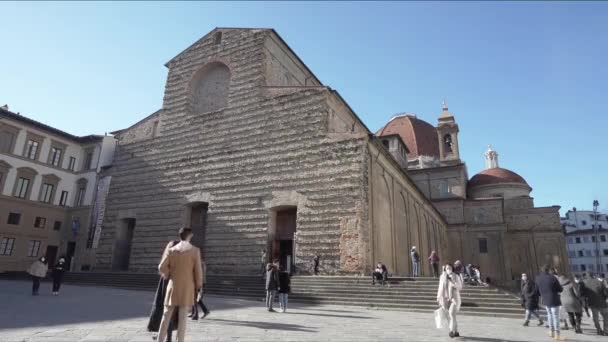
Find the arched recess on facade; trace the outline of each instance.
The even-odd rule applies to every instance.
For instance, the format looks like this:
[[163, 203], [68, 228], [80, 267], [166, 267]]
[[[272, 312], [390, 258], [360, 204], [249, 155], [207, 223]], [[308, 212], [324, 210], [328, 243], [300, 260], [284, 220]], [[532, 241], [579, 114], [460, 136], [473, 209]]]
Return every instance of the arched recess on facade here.
[[395, 273], [402, 275], [407, 275], [409, 270], [408, 266], [409, 264], [408, 260], [409, 256], [408, 225], [409, 225], [405, 197], [402, 191], [399, 191], [395, 197], [395, 215], [394, 220], [396, 236], [395, 235], [396, 244], [395, 242], [397, 256], [396, 260]]
[[10, 171], [12, 167], [12, 165], [7, 162], [3, 160], [0, 160], [0, 195], [3, 194], [4, 190], [4, 185], [6, 184], [6, 180]]
[[423, 206], [420, 207], [421, 237], [421, 246], [419, 251], [421, 256], [421, 274], [424, 274], [429, 268], [428, 256], [430, 255], [430, 244], [429, 223], [428, 218]]
[[[412, 246], [416, 246], [419, 250], [420, 241], [418, 211], [417, 205], [411, 200], [409, 207], [409, 212], [410, 224], [409, 228], [410, 234], [410, 240], [409, 238], [410, 245], [408, 249], [410, 251]], [[411, 264], [411, 259], [410, 262]]]
[[373, 179], [374, 184], [373, 201], [373, 233], [374, 252], [373, 254], [375, 258], [374, 263], [379, 262], [384, 262], [389, 269], [394, 270], [393, 257], [391, 214], [392, 201], [390, 195], [390, 190], [389, 185], [384, 175], [377, 174]]
[[564, 263], [560, 254], [561, 249], [557, 241], [551, 240], [545, 240], [543, 241], [537, 241], [536, 251], [537, 257], [537, 269], [543, 265], [548, 265], [557, 269], [563, 272], [568, 270], [563, 269]]
[[190, 83], [190, 89], [189, 93], [191, 110], [195, 113], [204, 113], [217, 111], [223, 109], [227, 106], [231, 76], [231, 72], [229, 68], [226, 64], [215, 61], [206, 64], [197, 71], [195, 73]]

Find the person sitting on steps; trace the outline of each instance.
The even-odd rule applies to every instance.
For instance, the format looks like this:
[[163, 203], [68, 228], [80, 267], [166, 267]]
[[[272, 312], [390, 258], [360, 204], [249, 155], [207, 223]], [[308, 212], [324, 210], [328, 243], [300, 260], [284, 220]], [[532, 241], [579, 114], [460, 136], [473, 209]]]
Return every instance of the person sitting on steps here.
[[388, 276], [388, 272], [387, 268], [383, 263], [379, 262], [378, 263], [375, 270], [372, 275], [372, 285], [375, 285], [376, 280], [380, 281], [382, 286], [384, 286], [387, 280]]

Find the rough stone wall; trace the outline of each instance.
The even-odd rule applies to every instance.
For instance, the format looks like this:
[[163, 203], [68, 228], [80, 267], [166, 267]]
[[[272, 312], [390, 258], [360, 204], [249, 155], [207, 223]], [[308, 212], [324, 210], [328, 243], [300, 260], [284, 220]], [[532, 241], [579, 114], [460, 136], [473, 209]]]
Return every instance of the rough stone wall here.
[[[177, 227], [187, 223], [186, 204], [204, 198], [209, 204], [204, 254], [209, 272], [244, 273], [258, 273], [260, 250], [266, 246], [271, 215], [265, 203], [282, 204], [275, 200], [275, 192], [296, 191], [304, 200], [297, 207], [296, 263], [299, 269], [307, 269], [315, 252], [320, 255], [322, 273], [359, 272], [362, 266], [358, 251], [362, 248], [366, 224], [366, 169], [365, 139], [357, 136], [334, 139], [327, 136], [328, 101], [329, 91], [323, 88], [303, 88], [277, 94], [263, 91], [267, 84], [264, 44], [271, 32], [266, 30], [226, 30], [219, 46], [210, 38], [201, 40], [170, 62], [163, 109], [161, 117], [162, 129], [155, 138], [127, 143], [121, 142], [117, 150], [112, 182], [107, 201], [107, 212], [97, 257], [98, 269], [111, 267], [116, 230], [123, 218], [136, 218], [129, 270], [135, 271], [154, 271], [167, 240], [175, 238]], [[220, 61], [232, 70], [227, 106], [218, 112], [194, 113], [188, 87], [194, 74], [207, 63]], [[349, 250], [350, 260], [341, 250]]]

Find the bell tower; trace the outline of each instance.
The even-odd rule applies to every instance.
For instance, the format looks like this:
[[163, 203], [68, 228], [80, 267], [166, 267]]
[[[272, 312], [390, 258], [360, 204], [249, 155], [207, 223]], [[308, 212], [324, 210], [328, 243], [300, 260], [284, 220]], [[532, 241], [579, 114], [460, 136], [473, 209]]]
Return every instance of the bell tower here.
[[461, 163], [459, 154], [458, 135], [459, 129], [456, 123], [453, 115], [449, 111], [445, 100], [444, 98], [442, 105], [442, 112], [438, 119], [437, 134], [438, 134], [440, 161], [441, 165], [452, 165]]

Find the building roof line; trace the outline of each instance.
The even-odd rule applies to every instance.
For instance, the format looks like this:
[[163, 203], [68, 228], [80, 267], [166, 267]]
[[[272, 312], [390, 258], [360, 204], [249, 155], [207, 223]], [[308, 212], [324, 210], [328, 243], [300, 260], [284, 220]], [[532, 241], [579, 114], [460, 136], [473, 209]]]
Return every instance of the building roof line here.
[[64, 131], [53, 127], [35, 120], [22, 115], [0, 107], [0, 116], [8, 119], [17, 121], [27, 125], [32, 126], [38, 129], [46, 131], [59, 136], [66, 139], [74, 141], [80, 143], [84, 143], [101, 140], [104, 137], [101, 135], [93, 135], [77, 136]]

